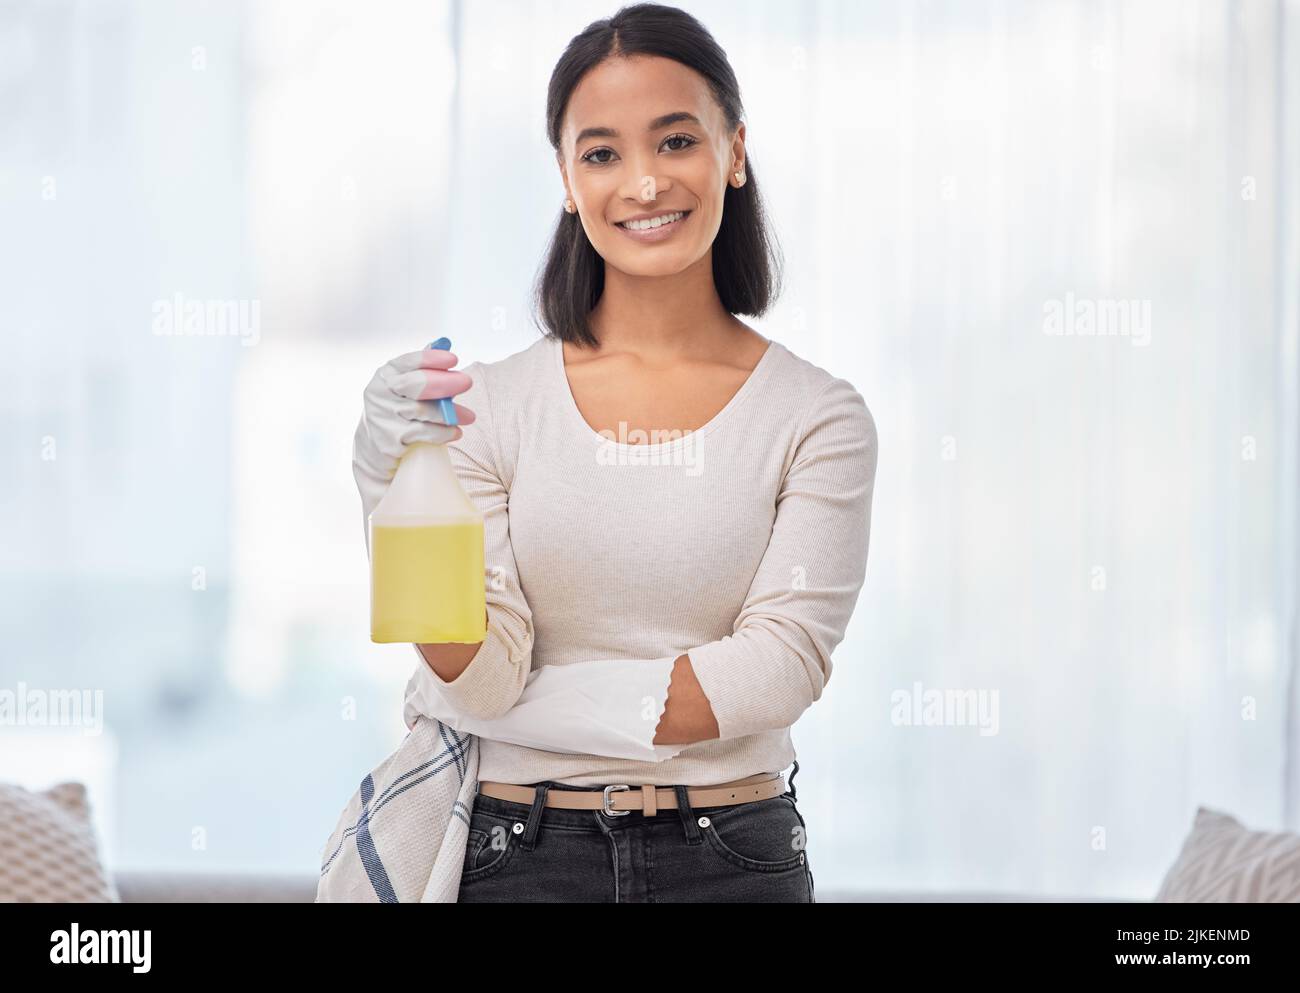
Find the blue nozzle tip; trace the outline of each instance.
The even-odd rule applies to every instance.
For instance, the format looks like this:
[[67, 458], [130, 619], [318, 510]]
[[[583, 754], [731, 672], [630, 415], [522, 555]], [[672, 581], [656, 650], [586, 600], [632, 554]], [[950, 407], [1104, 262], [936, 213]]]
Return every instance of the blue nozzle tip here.
[[[443, 398], [438, 400], [440, 411], [444, 421], [449, 426], [458, 426], [457, 415], [452, 400], [448, 398]], [[451, 344], [450, 339], [446, 337], [440, 337], [429, 345], [429, 349], [450, 350]]]

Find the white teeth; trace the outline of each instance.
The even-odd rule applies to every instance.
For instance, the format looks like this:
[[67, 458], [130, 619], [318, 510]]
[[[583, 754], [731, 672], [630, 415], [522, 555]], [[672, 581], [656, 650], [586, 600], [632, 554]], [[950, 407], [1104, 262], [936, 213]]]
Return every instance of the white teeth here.
[[640, 220], [625, 222], [621, 225], [630, 230], [646, 230], [653, 229], [680, 219], [685, 216], [681, 211], [646, 220]]

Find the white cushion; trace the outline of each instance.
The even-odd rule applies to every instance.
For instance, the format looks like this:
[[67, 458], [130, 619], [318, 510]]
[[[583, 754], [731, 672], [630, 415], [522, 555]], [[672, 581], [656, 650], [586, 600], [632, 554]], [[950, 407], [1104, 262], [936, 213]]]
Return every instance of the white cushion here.
[[36, 793], [14, 784], [0, 783], [0, 902], [118, 902], [118, 895], [100, 860], [83, 784], [68, 781]]
[[1300, 833], [1251, 831], [1228, 814], [1202, 807], [1198, 809], [1192, 830], [1157, 893], [1155, 902], [1300, 902]]

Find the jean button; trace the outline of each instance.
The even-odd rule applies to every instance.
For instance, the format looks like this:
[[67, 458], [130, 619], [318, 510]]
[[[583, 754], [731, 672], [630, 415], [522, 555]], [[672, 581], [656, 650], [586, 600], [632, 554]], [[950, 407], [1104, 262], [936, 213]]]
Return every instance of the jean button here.
[[513, 825], [512, 830], [514, 834], [520, 834], [524, 832], [525, 826], [522, 822], [515, 822]]
[[710, 819], [706, 816], [700, 816], [697, 821], [698, 826], [702, 828], [706, 828], [711, 824]]

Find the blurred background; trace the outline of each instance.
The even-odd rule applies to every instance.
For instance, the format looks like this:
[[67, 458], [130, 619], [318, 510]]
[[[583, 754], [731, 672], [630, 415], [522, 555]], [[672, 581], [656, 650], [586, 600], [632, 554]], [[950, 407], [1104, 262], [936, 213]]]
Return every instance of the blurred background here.
[[[1296, 676], [1300, 352], [1300, 4], [1292, 0], [751, 0], [684, 3], [725, 47], [743, 87], [749, 148], [787, 261], [787, 292], [758, 329], [858, 387], [878, 422], [880, 454], [867, 582], [823, 699], [795, 726], [799, 793], [819, 895], [826, 890], [984, 890], [1150, 898], [1202, 804], [1261, 828], [1300, 828], [1300, 697]], [[0, 778], [36, 787], [72, 777], [87, 783], [110, 865], [117, 869], [317, 873], [320, 849], [358, 781], [398, 744], [411, 649], [369, 643], [367, 559], [349, 452], [365, 383], [385, 360], [446, 333], [464, 362], [503, 358], [536, 340], [529, 291], [564, 195], [543, 118], [547, 78], [568, 39], [618, 5], [577, 0], [312, 1], [0, 0], [0, 626], [0, 693], [72, 691], [103, 702], [99, 727], [0, 724]], [[996, 705], [996, 723], [907, 723], [927, 691], [973, 694]]]

